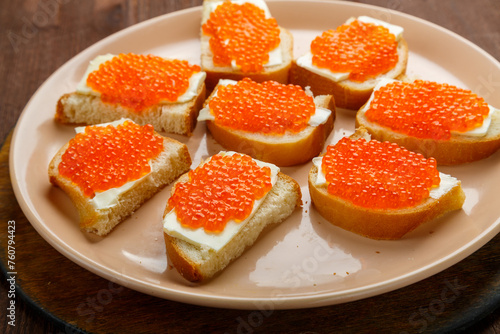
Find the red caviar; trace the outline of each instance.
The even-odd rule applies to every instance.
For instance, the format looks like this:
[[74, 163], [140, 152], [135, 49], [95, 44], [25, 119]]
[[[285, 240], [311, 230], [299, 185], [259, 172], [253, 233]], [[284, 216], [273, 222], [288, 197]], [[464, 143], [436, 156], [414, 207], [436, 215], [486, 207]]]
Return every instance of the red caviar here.
[[340, 26], [335, 30], [326, 30], [322, 35], [315, 38], [311, 44], [312, 61], [315, 66], [328, 69], [333, 72], [342, 73], [350, 73], [349, 78], [351, 81], [362, 82], [387, 72], [396, 66], [399, 58], [397, 51], [398, 43], [395, 36], [386, 28], [382, 26], [369, 23], [365, 23], [354, 19], [350, 24], [345, 24]]
[[210, 160], [189, 173], [189, 181], [178, 184], [173, 194], [168, 201], [169, 207], [174, 208], [177, 217], [183, 226], [195, 229], [203, 227], [206, 232], [219, 232], [223, 231], [228, 221], [233, 220], [240, 222], [247, 218], [253, 209], [254, 201], [260, 199], [272, 188], [271, 179], [271, 171], [269, 167], [261, 167], [249, 156], [240, 154], [226, 155], [216, 154]]
[[147, 108], [163, 101], [176, 102], [180, 96], [186, 92], [189, 86], [189, 78], [195, 73], [201, 70], [198, 65], [191, 65], [185, 60], [169, 60], [150, 55], [121, 54], [100, 65], [98, 70], [91, 72], [87, 79], [87, 85], [101, 94], [101, 98], [104, 102], [121, 105], [139, 113]]
[[327, 180], [329, 193], [351, 202], [355, 205], [375, 209], [396, 209], [410, 207], [418, 204], [429, 197], [430, 188], [439, 185], [440, 179], [436, 166], [436, 162], [434, 158], [426, 159], [422, 155], [407, 150], [393, 143], [381, 142], [375, 140], [367, 141], [363, 139], [353, 140], [344, 137], [336, 145], [327, 147], [327, 151], [322, 160], [322, 170]]
[[280, 45], [280, 30], [276, 21], [274, 18], [266, 18], [264, 10], [250, 3], [236, 4], [229, 1], [225, 1], [214, 10], [207, 21], [202, 27], [203, 34], [210, 36], [209, 42], [210, 48], [213, 54], [213, 62], [215, 66], [230, 66], [233, 59], [240, 68], [242, 72], [258, 72], [262, 70], [264, 65], [269, 61], [269, 57], [268, 53]]
[[419, 138], [427, 138], [441, 140], [450, 140], [451, 131], [466, 132], [482, 125], [484, 119], [489, 113], [489, 106], [483, 99], [470, 91], [446, 84], [420, 80], [410, 83], [396, 81], [388, 84], [375, 92], [369, 108], [365, 113], [368, 120], [390, 128], [394, 131], [410, 135]]
[[209, 107], [215, 118], [216, 124], [244, 131], [280, 135], [288, 131], [297, 133], [307, 127], [310, 118], [315, 112], [315, 106], [313, 97], [309, 95], [299, 86], [282, 84], [272, 81], [257, 83], [245, 77], [244, 79], [233, 85], [219, 86], [217, 94], [209, 103]]
[[155, 133], [152, 125], [140, 126], [130, 121], [126, 121], [116, 126], [111, 125], [103, 126], [89, 126], [85, 128], [85, 132], [78, 133], [69, 143], [68, 147], [62, 156], [61, 161], [58, 168], [60, 175], [70, 180], [81, 189], [85, 196], [93, 198], [96, 192], [101, 192], [124, 185], [128, 182], [136, 180], [150, 172], [149, 161], [157, 157], [163, 149], [163, 138]]

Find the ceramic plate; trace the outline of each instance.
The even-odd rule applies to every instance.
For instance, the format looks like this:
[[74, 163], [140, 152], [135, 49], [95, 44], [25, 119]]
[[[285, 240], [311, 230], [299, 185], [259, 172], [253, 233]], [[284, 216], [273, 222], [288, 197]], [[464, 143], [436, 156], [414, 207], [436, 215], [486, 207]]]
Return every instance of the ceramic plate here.
[[[128, 28], [101, 41], [74, 57], [52, 75], [39, 89], [28, 103], [17, 124], [11, 146], [10, 170], [15, 193], [24, 213], [41, 236], [66, 257], [98, 275], [132, 289], [163, 298], [189, 303], [217, 307], [251, 309], [270, 307], [277, 309], [314, 307], [342, 303], [380, 294], [414, 283], [445, 269], [471, 254], [495, 236], [500, 230], [500, 206], [494, 203], [500, 186], [500, 152], [483, 161], [439, 169], [461, 180], [467, 198], [462, 210], [451, 213], [440, 219], [427, 223], [398, 241], [377, 241], [361, 237], [333, 226], [324, 220], [311, 205], [306, 179], [311, 163], [281, 170], [301, 183], [304, 205], [283, 223], [260, 238], [254, 246], [213, 280], [202, 285], [187, 283], [169, 264], [162, 235], [161, 217], [170, 191], [170, 186], [155, 196], [104, 239], [79, 231], [77, 212], [67, 196], [60, 189], [50, 186], [47, 174], [47, 167], [52, 157], [74, 134], [72, 127], [56, 124], [53, 119], [56, 102], [61, 95], [74, 90], [89, 61], [99, 54], [135, 52], [185, 59], [199, 64], [199, 34], [201, 11], [199, 7], [165, 15]], [[345, 2], [271, 1], [268, 6], [280, 25], [290, 30], [294, 37], [294, 52], [297, 57], [306, 51], [312, 39], [326, 29], [334, 28], [352, 16], [367, 15], [402, 26], [410, 48], [407, 74], [411, 77], [446, 82], [471, 89], [484, 97], [492, 106], [500, 106], [500, 94], [493, 95], [493, 83], [500, 82], [500, 64], [484, 51], [454, 33], [415, 17], [376, 7]], [[198, 124], [192, 137], [172, 136], [188, 145], [195, 167], [202, 158], [218, 152], [221, 148], [207, 133], [203, 122]], [[333, 132], [327, 143], [333, 143], [354, 131], [354, 112], [339, 109]]]

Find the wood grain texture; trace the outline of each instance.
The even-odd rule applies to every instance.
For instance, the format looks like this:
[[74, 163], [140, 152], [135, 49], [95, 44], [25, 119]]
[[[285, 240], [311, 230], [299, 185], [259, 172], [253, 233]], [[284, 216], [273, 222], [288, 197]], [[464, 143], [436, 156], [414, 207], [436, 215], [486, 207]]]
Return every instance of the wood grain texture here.
[[[62, 256], [40, 237], [23, 215], [12, 192], [8, 171], [9, 134], [27, 102], [41, 84], [60, 66], [87, 47], [113, 33], [131, 25], [159, 15], [201, 4], [201, 0], [140, 1], [132, 0], [83, 1], [65, 0], [34, 0], [16, 1], [0, 0], [0, 92], [0, 141], [4, 142], [0, 155], [0, 262], [5, 265], [7, 257], [7, 225], [9, 220], [16, 220], [16, 280], [19, 290], [16, 294], [16, 327], [9, 326], [7, 315], [9, 284], [5, 275], [1, 276], [0, 311], [0, 333], [76, 333], [78, 327], [94, 333], [158, 333], [162, 332], [225, 333], [406, 333], [460, 331], [489, 334], [500, 332], [500, 315], [498, 301], [500, 293], [500, 236], [496, 237], [474, 254], [445, 271], [408, 287], [379, 296], [341, 305], [305, 310], [278, 311], [274, 310], [246, 311], [209, 308], [184, 304], [156, 298], [124, 288], [88, 272]], [[364, 0], [359, 2], [377, 5], [417, 16], [456, 32], [484, 49], [499, 61], [500, 57], [500, 7], [497, 0], [456, 1], [452, 0]]]

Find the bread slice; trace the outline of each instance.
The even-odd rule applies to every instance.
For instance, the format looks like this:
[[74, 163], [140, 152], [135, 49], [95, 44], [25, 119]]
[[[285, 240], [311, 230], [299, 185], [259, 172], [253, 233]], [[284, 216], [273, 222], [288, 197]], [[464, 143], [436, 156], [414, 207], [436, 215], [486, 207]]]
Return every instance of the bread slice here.
[[382, 141], [388, 141], [393, 142], [407, 149], [421, 154], [428, 158], [434, 157], [439, 165], [454, 165], [472, 162], [486, 158], [500, 149], [500, 111], [492, 112], [492, 117], [490, 126], [486, 135], [481, 137], [467, 136], [452, 134], [450, 140], [440, 140], [414, 137], [401, 133], [395, 132], [384, 126], [369, 121], [366, 117], [364, 108], [361, 108], [356, 115], [356, 126], [366, 128], [373, 138]]
[[[288, 83], [289, 72], [293, 58], [293, 35], [286, 29], [280, 26], [280, 45], [283, 62], [280, 64], [264, 67], [263, 71], [247, 73], [240, 70], [236, 70], [229, 66], [225, 67], [215, 66], [213, 62], [213, 55], [210, 49], [209, 41], [210, 37], [201, 32], [200, 43], [201, 41], [201, 65], [202, 71], [206, 72], [207, 76], [205, 82], [209, 94], [215, 87], [220, 79], [229, 79], [237, 81], [247, 77], [257, 82], [262, 82], [272, 80], [284, 84]], [[209, 2], [216, 2], [220, 0], [204, 0], [202, 14], [202, 25], [209, 19], [210, 15]]]
[[[192, 282], [200, 282], [208, 280], [228, 266], [233, 261], [242, 255], [245, 250], [253, 245], [261, 234], [270, 228], [284, 221], [295, 209], [301, 205], [301, 190], [297, 182], [279, 171], [277, 181], [267, 195], [259, 208], [236, 236], [217, 252], [209, 247], [198, 246], [164, 233], [167, 253], [170, 262], [185, 279]], [[184, 174], [174, 186], [172, 192], [177, 184], [188, 180], [188, 175]], [[165, 215], [172, 209], [167, 205]]]
[[[226, 126], [217, 124], [213, 121], [209, 120], [206, 121], [207, 127], [214, 139], [226, 149], [248, 154], [254, 158], [280, 166], [291, 166], [296, 165], [310, 161], [315, 156], [319, 155], [327, 138], [333, 129], [335, 117], [335, 102], [331, 95], [323, 95], [314, 97], [315, 105], [320, 108], [324, 108], [331, 111], [330, 117], [323, 123], [317, 126], [309, 126], [299, 133], [295, 133], [287, 132], [282, 136], [261, 134], [232, 129]], [[207, 108], [209, 101], [213, 98], [214, 94], [213, 92], [204, 104]]]
[[190, 168], [191, 160], [187, 146], [177, 141], [167, 137], [163, 137], [164, 148], [158, 157], [150, 161], [151, 167], [151, 172], [146, 176], [142, 178], [132, 187], [120, 195], [117, 199], [118, 203], [114, 206], [106, 208], [100, 209], [95, 208], [90, 199], [83, 194], [79, 187], [74, 184], [68, 179], [60, 175], [58, 169], [62, 156], [68, 147], [69, 142], [61, 148], [50, 162], [48, 170], [49, 179], [52, 184], [59, 187], [69, 196], [79, 212], [81, 230], [103, 236], [107, 235], [114, 227], [124, 220], [136, 210], [147, 200], [164, 187], [171, 183]]
[[298, 65], [296, 58], [292, 63], [290, 70], [290, 74], [289, 82], [295, 84], [305, 87], [309, 86], [312, 92], [316, 95], [325, 95], [329, 94], [333, 95], [337, 107], [354, 110], [358, 110], [369, 98], [379, 78], [384, 77], [396, 79], [404, 79], [408, 60], [408, 44], [402, 36], [398, 41], [398, 46], [397, 50], [399, 59], [395, 67], [389, 71], [376, 77], [363, 82], [355, 82], [347, 79], [336, 82], [324, 76], [318, 74]]
[[[464, 203], [465, 195], [459, 182], [447, 192], [437, 199], [429, 197], [419, 204], [410, 208], [391, 210], [365, 208], [355, 205], [350, 202], [328, 193], [326, 185], [317, 186], [315, 181], [319, 169], [314, 165], [309, 172], [308, 182], [311, 198], [315, 208], [329, 222], [334, 225], [366, 237], [374, 239], [387, 239], [392, 240], [399, 239], [422, 224], [441, 216], [448, 212], [460, 209]], [[352, 139], [361, 137], [370, 140], [365, 129], [360, 128]]]
[[55, 116], [55, 120], [63, 124], [78, 125], [88, 125], [105, 123], [110, 122], [124, 118], [128, 118], [141, 125], [149, 124], [153, 125], [156, 131], [172, 133], [184, 135], [191, 135], [196, 125], [198, 113], [201, 108], [206, 97], [206, 89], [204, 83], [198, 87], [197, 96], [190, 101], [179, 103], [157, 104], [140, 113], [134, 111], [117, 104], [104, 103], [99, 96], [87, 95], [76, 92], [63, 95], [58, 101]]

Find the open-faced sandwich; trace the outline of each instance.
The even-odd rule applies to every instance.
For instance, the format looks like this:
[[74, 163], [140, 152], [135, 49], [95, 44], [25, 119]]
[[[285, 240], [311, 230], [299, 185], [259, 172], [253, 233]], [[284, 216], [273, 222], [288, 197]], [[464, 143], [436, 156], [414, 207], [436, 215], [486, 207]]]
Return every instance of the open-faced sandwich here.
[[136, 210], [148, 199], [165, 186], [190, 169], [191, 159], [186, 145], [156, 133], [151, 125], [141, 126], [129, 120], [119, 120], [111, 123], [77, 128], [77, 135], [59, 150], [50, 163], [48, 172], [51, 183], [59, 187], [69, 195], [79, 212], [81, 229], [102, 236], [106, 235], [116, 226]]
[[331, 29], [324, 32], [312, 41], [309, 52], [294, 60], [290, 72], [290, 82], [305, 87], [309, 86], [315, 95], [333, 95], [337, 107], [358, 110], [368, 99], [379, 78], [383, 77], [394, 78], [404, 77], [408, 58], [408, 47], [403, 35], [403, 27], [391, 24], [365, 16], [361, 16], [357, 18], [351, 18], [344, 24], [335, 29]]
[[207, 126], [215, 140], [226, 149], [247, 154], [255, 158], [281, 166], [289, 166], [307, 162], [319, 154], [323, 148], [326, 139], [332, 130], [335, 117], [335, 108], [333, 99], [330, 95], [313, 97], [311, 93], [296, 85], [286, 85], [271, 81], [258, 83], [246, 78], [240, 81], [221, 80], [201, 111], [198, 120], [207, 120]]
[[288, 176], [280, 172], [277, 166], [253, 159], [249, 156], [234, 152], [221, 152], [203, 162], [195, 169], [183, 175], [173, 186], [164, 214], [163, 225], [167, 252], [170, 262], [185, 279], [195, 282], [207, 280], [224, 269], [228, 264], [237, 258], [249, 247], [253, 245], [261, 233], [269, 227], [282, 222], [301, 204], [301, 191], [297, 182]]
[[75, 92], [64, 95], [58, 100], [55, 117], [56, 121], [66, 124], [79, 125], [87, 125], [98, 124], [128, 118], [141, 125], [149, 124], [153, 125], [156, 131], [190, 135], [196, 126], [196, 119], [206, 97], [206, 90], [204, 82], [206, 76], [199, 66], [190, 64], [186, 60], [166, 59], [151, 55], [138, 55], [130, 53], [115, 55], [108, 54], [96, 57], [89, 65]]
[[475, 161], [488, 157], [500, 148], [500, 110], [488, 105], [485, 100], [468, 90], [447, 84], [421, 80], [417, 80], [413, 82], [405, 82], [383, 79], [378, 84], [368, 102], [358, 112], [356, 116], [356, 125], [365, 127], [374, 139], [381, 141], [391, 141], [412, 151], [422, 153], [425, 157], [434, 157], [439, 165], [453, 165]]
[[353, 136], [342, 138], [337, 144], [328, 146], [325, 154], [313, 160], [314, 165], [310, 170], [308, 182], [312, 201], [320, 214], [332, 224], [363, 236], [375, 239], [399, 239], [417, 227], [450, 211], [460, 209], [464, 203], [465, 197], [460, 181], [453, 177], [438, 171], [434, 158], [426, 159], [420, 154], [409, 151], [393, 143], [371, 140], [365, 128], [358, 128]]
[[201, 35], [201, 68], [207, 73], [206, 84], [209, 92], [216, 86], [220, 79], [240, 80], [246, 76], [257, 82], [272, 80], [282, 83], [288, 83], [288, 75], [292, 60], [293, 44], [293, 38], [290, 32], [279, 26], [276, 20], [272, 16], [264, 0], [204, 0], [203, 5]]

